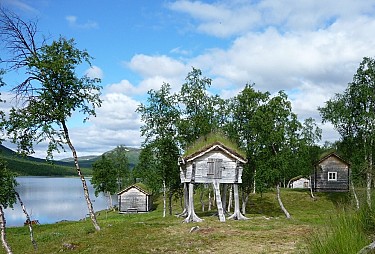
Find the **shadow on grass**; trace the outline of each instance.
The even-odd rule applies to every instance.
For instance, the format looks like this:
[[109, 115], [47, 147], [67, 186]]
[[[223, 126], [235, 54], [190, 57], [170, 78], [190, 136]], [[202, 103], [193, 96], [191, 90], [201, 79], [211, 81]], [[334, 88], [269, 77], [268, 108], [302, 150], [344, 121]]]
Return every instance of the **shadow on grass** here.
[[334, 204], [336, 208], [338, 208], [349, 205], [351, 202], [351, 196], [349, 192], [320, 192], [316, 194], [316, 196], [321, 197], [323, 197], [330, 201]]

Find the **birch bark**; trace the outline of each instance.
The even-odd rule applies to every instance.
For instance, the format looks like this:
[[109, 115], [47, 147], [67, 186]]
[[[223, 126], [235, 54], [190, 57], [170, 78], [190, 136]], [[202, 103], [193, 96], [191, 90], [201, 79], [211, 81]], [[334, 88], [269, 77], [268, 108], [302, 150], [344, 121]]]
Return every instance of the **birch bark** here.
[[13, 253], [10, 246], [9, 245], [6, 239], [6, 221], [2, 206], [0, 206], [0, 222], [1, 238], [2, 244], [5, 249], [7, 253], [7, 254], [11, 254]]
[[[28, 222], [31, 222], [31, 219], [29, 215], [23, 202], [20, 197], [19, 193], [17, 192], [15, 192], [17, 198], [25, 215]], [[30, 233], [30, 238], [32, 243], [35, 250], [37, 250], [37, 244], [34, 238], [33, 233], [32, 223], [29, 223], [28, 225]]]
[[91, 219], [95, 229], [100, 232], [100, 226], [98, 225], [96, 217], [90, 197], [86, 181], [84, 176], [81, 171], [78, 161], [78, 158], [77, 153], [70, 139], [68, 129], [65, 122], [63, 120], [62, 123], [65, 138], [68, 145], [72, 152], [76, 169], [79, 176], [81, 180], [84, 192], [84, 194], [88, 209], [89, 213]]
[[353, 182], [354, 181], [351, 181], [351, 185], [353, 193], [356, 203], [356, 209], [359, 210], [360, 208], [359, 200], [358, 199], [355, 189]]
[[277, 199], [279, 204], [287, 219], [290, 219], [291, 217], [289, 213], [284, 206], [281, 199], [280, 192], [280, 185], [278, 182], [277, 187]]
[[163, 182], [163, 218], [166, 217], [166, 183], [164, 179]]

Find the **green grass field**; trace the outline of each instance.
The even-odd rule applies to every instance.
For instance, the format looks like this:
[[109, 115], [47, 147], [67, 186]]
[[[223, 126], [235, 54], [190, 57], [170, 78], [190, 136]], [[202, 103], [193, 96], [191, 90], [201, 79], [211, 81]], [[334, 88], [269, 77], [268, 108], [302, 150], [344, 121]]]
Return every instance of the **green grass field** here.
[[[169, 216], [162, 218], [162, 203], [156, 203], [157, 209], [149, 213], [139, 214], [121, 214], [103, 211], [98, 212], [98, 220], [102, 230], [97, 233], [89, 220], [76, 222], [63, 222], [54, 224], [34, 226], [34, 234], [39, 248], [35, 252], [30, 241], [28, 227], [7, 228], [7, 238], [14, 253], [114, 253], [257, 253], [307, 253], [308, 242], [313, 238], [313, 232], [323, 232], [334, 218], [341, 214], [344, 207], [352, 206], [350, 194], [346, 193], [316, 193], [316, 200], [311, 199], [308, 191], [289, 190], [283, 189], [282, 196], [285, 206], [293, 217], [289, 221], [285, 218], [278, 206], [275, 192], [251, 195], [246, 215], [250, 220], [242, 221], [228, 220], [224, 223], [219, 222], [218, 218], [213, 215], [216, 211], [200, 212], [200, 201], [196, 200], [196, 212], [204, 221], [200, 223], [182, 223], [182, 219], [175, 216]], [[175, 214], [182, 211], [177, 200], [174, 209]], [[190, 233], [190, 229], [194, 226], [199, 226], [199, 230]], [[0, 253], [5, 253], [4, 249], [0, 249]]]

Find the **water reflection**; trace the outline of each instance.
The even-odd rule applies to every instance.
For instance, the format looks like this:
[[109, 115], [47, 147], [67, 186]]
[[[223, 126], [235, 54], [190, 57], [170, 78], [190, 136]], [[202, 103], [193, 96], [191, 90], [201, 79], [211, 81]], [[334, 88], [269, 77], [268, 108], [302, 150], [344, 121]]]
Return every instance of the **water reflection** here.
[[[17, 180], [18, 184], [17, 189], [26, 208], [30, 215], [32, 220], [38, 220], [41, 224], [54, 223], [63, 220], [78, 220], [86, 217], [88, 211], [83, 191], [81, 179], [77, 178], [66, 178], [44, 177], [18, 177]], [[7, 222], [7, 226], [21, 226], [26, 219], [19, 204], [15, 204], [13, 209], [9, 208], [5, 210], [5, 214]], [[101, 194], [97, 197], [95, 197], [93, 187], [92, 187], [89, 179], [86, 179], [90, 195], [95, 211], [106, 209], [108, 206], [106, 197]]]

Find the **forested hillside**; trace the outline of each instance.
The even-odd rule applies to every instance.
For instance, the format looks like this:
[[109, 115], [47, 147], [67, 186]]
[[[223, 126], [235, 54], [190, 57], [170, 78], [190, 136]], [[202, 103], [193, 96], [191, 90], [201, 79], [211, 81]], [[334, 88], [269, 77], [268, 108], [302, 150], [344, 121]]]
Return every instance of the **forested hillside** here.
[[[7, 163], [8, 168], [19, 175], [24, 176], [76, 176], [76, 170], [72, 166], [72, 164], [64, 162], [58, 161], [53, 161], [49, 162], [43, 159], [36, 158], [29, 156], [24, 156], [20, 155], [13, 151], [1, 145], [0, 146], [0, 157], [4, 158]], [[92, 170], [88, 168], [83, 168], [84, 174], [91, 175]]]
[[[25, 176], [77, 176], [76, 170], [74, 167], [74, 162], [72, 158], [65, 159], [60, 161], [53, 161], [49, 162], [44, 159], [36, 158], [29, 156], [24, 156], [20, 155], [8, 148], [0, 144], [0, 157], [4, 158], [7, 162], [8, 168], [20, 175]], [[92, 175], [92, 164], [101, 156], [88, 156], [84, 157], [81, 157], [79, 162], [82, 169], [85, 175]], [[132, 168], [138, 163], [138, 159], [140, 151], [140, 149], [132, 148], [128, 148], [129, 151], [127, 155], [128, 155], [130, 167]]]

